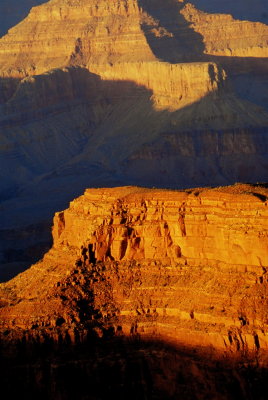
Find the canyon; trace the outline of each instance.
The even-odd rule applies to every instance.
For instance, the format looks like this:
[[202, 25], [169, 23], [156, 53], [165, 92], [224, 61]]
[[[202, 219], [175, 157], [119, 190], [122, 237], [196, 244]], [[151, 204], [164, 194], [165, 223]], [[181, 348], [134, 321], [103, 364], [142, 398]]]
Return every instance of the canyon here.
[[[53, 229], [53, 246], [43, 259], [26, 271], [10, 281], [0, 285], [1, 306], [0, 311], [0, 350], [4, 361], [11, 355], [18, 365], [23, 361], [22, 355], [42, 356], [44, 350], [49, 356], [47, 367], [39, 360], [31, 373], [43, 376], [52, 391], [61, 384], [60, 371], [68, 375], [75, 364], [77, 370], [93, 379], [102, 380], [108, 373], [111, 357], [115, 369], [119, 369], [119, 376], [110, 384], [114, 393], [120, 393], [118, 379], [128, 379], [127, 369], [137, 358], [144, 359], [145, 367], [137, 366], [136, 385], [142, 385], [140, 396], [151, 396], [150, 378], [157, 394], [155, 398], [172, 398], [176, 393], [184, 399], [205, 398], [208, 394], [225, 399], [236, 398], [265, 398], [265, 384], [267, 356], [267, 286], [268, 191], [267, 186], [239, 184], [234, 186], [209, 189], [199, 188], [177, 191], [131, 187], [87, 189], [83, 195], [71, 202], [69, 208], [55, 214]], [[20, 372], [25, 380], [24, 385], [34, 387], [39, 395], [44, 390], [42, 380], [29, 382], [26, 376], [27, 364], [21, 363]], [[246, 384], [253, 377], [263, 387], [260, 391]], [[186, 359], [192, 367], [184, 373], [183, 386], [176, 374], [183, 374]], [[184, 385], [191, 386], [189, 379], [198, 380], [194, 389], [183, 391]], [[92, 377], [91, 367], [105, 374], [101, 377]], [[165, 374], [172, 387], [160, 383]], [[224, 390], [217, 374], [227, 383]], [[75, 375], [69, 375], [73, 382], [80, 381]], [[175, 375], [166, 371], [171, 364]], [[145, 373], [144, 367], [148, 369], [146, 378], [139, 375]], [[45, 375], [45, 368], [51, 368], [55, 368]], [[15, 369], [7, 367], [6, 375]], [[60, 394], [56, 391], [53, 396], [60, 399]], [[213, 379], [217, 382], [207, 388]]]
[[267, 342], [268, 198], [267, 176], [268, 164], [268, 96], [268, 26], [266, 1], [172, 0], [31, 0], [22, 2], [11, 0], [0, 4], [0, 218], [0, 353], [1, 388], [11, 398], [70, 400], [83, 399], [206, 400], [266, 400], [268, 391]]
[[252, 15], [252, 19], [246, 20], [236, 13], [238, 5], [226, 4], [231, 14], [223, 14], [215, 2], [209, 6], [203, 2], [131, 0], [107, 1], [80, 0], [74, 1], [52, 0], [31, 9], [27, 17], [0, 39], [0, 110], [1, 166], [0, 215], [2, 223], [0, 233], [1, 280], [6, 280], [40, 258], [51, 244], [49, 229], [54, 212], [67, 206], [69, 201], [83, 192], [85, 187], [132, 185], [178, 188], [225, 185], [237, 182], [265, 182], [267, 178], [267, 143], [268, 103], [266, 91], [267, 79], [267, 47], [268, 29], [265, 23], [265, 6], [261, 1], [251, 9], [248, 1], [244, 11]]

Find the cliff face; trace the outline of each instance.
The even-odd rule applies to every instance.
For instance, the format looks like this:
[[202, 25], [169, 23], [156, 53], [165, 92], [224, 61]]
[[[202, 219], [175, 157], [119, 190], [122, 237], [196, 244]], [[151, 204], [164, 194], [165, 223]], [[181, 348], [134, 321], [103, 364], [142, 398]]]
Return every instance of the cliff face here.
[[[178, 187], [189, 187], [191, 183], [197, 186], [243, 180], [265, 181], [267, 174], [266, 152], [267, 146], [267, 113], [261, 108], [237, 99], [226, 89], [223, 72], [212, 63], [196, 64], [192, 69], [184, 64], [173, 66], [162, 63], [148, 64], [141, 71], [137, 63], [131, 68], [143, 85], [124, 80], [101, 79], [99, 75], [90, 73], [85, 68], [75, 67], [55, 70], [43, 75], [25, 78], [19, 85], [12, 97], [2, 108], [1, 135], [1, 234], [0, 257], [3, 264], [16, 262], [18, 256], [22, 268], [35, 261], [31, 256], [33, 240], [46, 247], [50, 239], [49, 232], [40, 240], [38, 229], [33, 229], [32, 225], [49, 225], [53, 210], [61, 209], [68, 200], [80, 194], [88, 186], [99, 187], [104, 181], [107, 186], [124, 184], [128, 182], [133, 184]], [[20, 240], [17, 232], [36, 231], [28, 251], [23, 233]], [[191, 77], [198, 80], [188, 84], [187, 75], [179, 76], [191, 70]], [[203, 91], [208, 91], [208, 95], [189, 105]], [[174, 83], [168, 80], [166, 85], [169, 91], [165, 91], [165, 76], [173, 77]], [[207, 72], [215, 71], [215, 77], [211, 80]], [[111, 68], [108, 72], [114, 75], [119, 71]], [[159, 77], [159, 89], [153, 76]], [[177, 98], [175, 87], [182, 94]], [[153, 75], [154, 70], [158, 70], [158, 75]]]
[[92, 330], [101, 335], [108, 329], [116, 334], [149, 336], [152, 340], [158, 334], [162, 339], [189, 346], [212, 346], [218, 349], [246, 354], [251, 351], [261, 352], [267, 348], [267, 311], [265, 294], [267, 289], [266, 268], [268, 261], [267, 255], [268, 217], [267, 188], [245, 185], [208, 190], [196, 189], [184, 192], [151, 190], [133, 187], [87, 190], [84, 195], [72, 202], [69, 209], [56, 214], [53, 228], [54, 246], [41, 262], [8, 283], [1, 285], [2, 307], [0, 311], [2, 330], [8, 330], [10, 338], [22, 337], [26, 331], [35, 337], [64, 335], [79, 336], [81, 341], [88, 330]]
[[223, 56], [248, 57], [267, 57], [267, 26], [262, 23], [236, 20], [228, 14], [209, 14], [198, 10], [189, 2], [177, 2], [170, 0], [166, 2], [142, 0], [110, 1], [97, 1], [88, 0], [69, 2], [57, 0], [48, 2], [40, 6], [33, 8], [25, 20], [12, 29], [0, 40], [0, 68], [2, 76], [22, 77], [28, 74], [39, 74], [52, 68], [64, 66], [69, 64], [84, 65], [114, 63], [118, 62], [147, 61], [158, 59], [174, 62], [186, 62], [205, 60], [204, 54]]
[[[229, 15], [209, 13], [197, 9], [190, 2], [139, 0], [99, 1], [89, 0], [73, 1], [53, 0], [31, 9], [27, 18], [11, 29], [0, 41], [0, 146], [1, 162], [0, 215], [2, 223], [1, 236], [12, 238], [0, 245], [0, 259], [5, 268], [15, 250], [26, 255], [25, 239], [18, 240], [16, 231], [32, 231], [31, 224], [47, 224], [55, 211], [66, 206], [68, 201], [82, 193], [85, 187], [124, 185], [153, 185], [159, 187], [185, 187], [226, 184], [238, 181], [265, 181], [267, 176], [267, 127], [268, 123], [266, 87], [267, 73], [267, 24], [237, 20]], [[28, 265], [34, 260], [26, 258], [22, 260]]]
[[[224, 184], [237, 181], [265, 181], [267, 177], [267, 30], [264, 0], [252, 2], [209, 1], [211, 9], [199, 10], [186, 0], [52, 0], [31, 10], [27, 18], [11, 29], [0, 41], [0, 239], [0, 280], [14, 274], [41, 257], [49, 243], [49, 221], [55, 210], [66, 208], [67, 201], [81, 194], [85, 187], [135, 185], [178, 188]], [[260, 186], [238, 185], [233, 188], [179, 192], [141, 189], [136, 187], [88, 190], [66, 210], [55, 215], [53, 231], [54, 245], [41, 261], [13, 280], [0, 286], [0, 365], [5, 391], [14, 397], [63, 399], [85, 398], [174, 399], [263, 399], [267, 380], [267, 188]], [[221, 350], [229, 357], [242, 356], [242, 364], [227, 364], [214, 357], [211, 349]], [[12, 0], [0, 2], [0, 26], [2, 14], [9, 21], [8, 14], [17, 0]], [[16, 10], [42, 2], [24, 0]], [[195, 0], [194, 5], [205, 4], [208, 0]]]
[[[130, 60], [134, 61], [150, 59], [155, 59], [140, 28], [140, 10], [136, 0], [120, 1], [94, 1], [85, 0], [76, 2], [52, 1], [32, 9], [29, 15], [23, 22], [12, 29], [1, 41], [2, 54], [0, 67], [3, 75], [25, 76], [25, 74], [32, 74], [41, 73], [50, 69], [70, 64], [84, 65], [89, 62], [100, 63], [110, 63], [115, 61]], [[129, 52], [129, 43], [134, 43], [133, 52]], [[19, 42], [15, 39], [19, 37]]]
[[259, 22], [255, 22], [235, 20], [230, 14], [209, 14], [196, 9], [192, 4], [188, 3], [182, 10], [182, 14], [186, 20], [190, 22], [195, 31], [202, 35], [205, 49], [204, 52], [207, 54], [222, 56], [245, 57], [267, 57], [267, 40], [268, 30], [267, 25]]
[[139, 85], [143, 86], [152, 92], [152, 97], [151, 99], [156, 110], [167, 109], [170, 111], [175, 111], [195, 102], [208, 95], [221, 89], [224, 85], [226, 77], [225, 71], [217, 66], [217, 64], [211, 62], [170, 64], [161, 62], [139, 63], [132, 62], [131, 64], [120, 63], [113, 66], [101, 66], [92, 65], [91, 70], [99, 73], [102, 79], [114, 81], [117, 80], [130, 80]]
[[[32, 9], [28, 17], [20, 24], [12, 29], [1, 41], [2, 54], [1, 65], [1, 76], [23, 76], [30, 74], [41, 73], [49, 69], [69, 64], [85, 65], [113, 63], [124, 61], [150, 61], [156, 58], [174, 62], [202, 60], [202, 53], [210, 53], [208, 42], [213, 42], [215, 49], [210, 54], [217, 54], [221, 51], [227, 55], [238, 47], [248, 52], [257, 48], [265, 52], [266, 25], [247, 22], [239, 24], [229, 16], [202, 13], [196, 9], [189, 3], [169, 1], [164, 3], [160, 1], [156, 2], [140, 0], [101, 2], [88, 1], [68, 2], [59, 0], [49, 2]], [[242, 41], [244, 37], [244, 25], [247, 32], [248, 42], [243, 45]], [[226, 33], [222, 32], [222, 27], [227, 21], [229, 26]], [[214, 21], [220, 32], [211, 31]], [[223, 38], [220, 43], [216, 40], [219, 36]], [[136, 44], [132, 46], [129, 52], [129, 44]], [[227, 43], [223, 39], [227, 34]], [[249, 55], [254, 56], [251, 51]]]
[[[175, 261], [179, 258], [184, 257], [191, 263], [203, 265], [207, 263], [220, 263], [226, 268], [240, 264], [243, 272], [243, 265], [257, 269], [268, 263], [267, 244], [267, 210], [266, 195], [258, 192], [254, 193], [252, 187], [242, 186], [238, 187], [215, 190], [196, 189], [188, 192], [146, 190], [134, 188], [110, 189], [88, 189], [83, 196], [72, 202], [68, 210], [55, 215], [53, 231], [54, 245], [57, 248], [63, 245], [79, 248], [84, 245], [92, 246], [94, 257], [97, 261], [105, 261], [107, 256], [116, 261], [124, 260], [128, 261], [140, 259], [168, 259]], [[236, 189], [243, 194], [235, 195]], [[87, 237], [88, 243], [83, 243]]]

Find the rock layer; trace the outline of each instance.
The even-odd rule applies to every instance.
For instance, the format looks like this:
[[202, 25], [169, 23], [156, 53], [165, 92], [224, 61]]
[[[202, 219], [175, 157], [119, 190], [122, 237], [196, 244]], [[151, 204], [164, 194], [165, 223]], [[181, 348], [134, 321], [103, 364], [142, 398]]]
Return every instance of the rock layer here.
[[208, 14], [197, 9], [189, 2], [182, 11], [182, 13], [186, 20], [190, 22], [192, 27], [203, 37], [205, 48], [204, 53], [213, 55], [239, 57], [267, 57], [268, 53], [267, 45], [268, 35], [268, 30], [267, 25], [259, 22], [242, 21], [236, 20], [229, 14]]
[[[159, 187], [189, 187], [207, 185], [229, 184], [238, 181], [254, 182], [267, 180], [267, 146], [268, 106], [265, 88], [267, 77], [267, 24], [237, 20], [229, 15], [203, 13], [187, 1], [163, 0], [73, 1], [53, 0], [32, 9], [27, 18], [9, 31], [0, 41], [0, 144], [1, 163], [0, 216], [2, 223], [1, 235], [10, 237], [13, 230], [15, 239], [2, 242], [0, 249], [1, 264], [7, 265], [12, 252], [31, 253], [25, 247], [25, 239], [18, 240], [16, 230], [27, 231], [34, 224], [48, 224], [56, 210], [65, 207], [68, 201], [82, 193], [85, 187], [123, 185], [153, 185]], [[24, 258], [25, 265], [34, 261]]]
[[207, 61], [206, 54], [221, 56], [267, 58], [267, 25], [257, 22], [241, 21], [233, 19], [230, 15], [222, 14], [209, 14], [198, 10], [191, 3], [169, 0], [168, 2], [139, 0], [115, 1], [95, 1], [85, 0], [77, 2], [69, 2], [57, 0], [48, 2], [40, 6], [33, 8], [27, 18], [8, 32], [0, 41], [0, 75], [8, 77], [23, 77], [28, 75], [39, 74], [51, 69], [73, 64], [90, 67], [92, 63], [101, 65], [122, 62], [152, 61], [158, 59], [175, 62]]
[[[108, 63], [132, 59], [134, 61], [150, 59], [155, 59], [147, 43], [140, 26], [140, 12], [137, 2], [132, 0], [122, 1], [113, 0], [108, 2], [104, 0], [98, 1], [80, 0], [79, 2], [65, 1], [51, 1], [38, 7], [34, 7], [27, 18], [20, 24], [9, 31], [8, 35], [2, 38], [1, 43], [2, 54], [0, 67], [2, 74], [20, 76], [45, 72], [50, 69], [67, 65], [71, 63], [82, 65], [89, 62]], [[129, 57], [129, 43], [136, 43]], [[20, 36], [19, 42], [15, 39]]]
[[10, 338], [21, 337], [25, 332], [36, 337], [64, 335], [77, 336], [82, 340], [87, 331], [94, 331], [100, 335], [107, 329], [117, 334], [138, 335], [153, 338], [159, 336], [165, 340], [189, 346], [212, 346], [217, 349], [245, 354], [253, 350], [258, 354], [267, 349], [267, 307], [266, 303], [267, 279], [267, 243], [268, 229], [267, 188], [261, 186], [237, 185], [233, 187], [206, 190], [196, 189], [184, 192], [130, 187], [107, 189], [91, 189], [70, 204], [70, 208], [56, 214], [53, 228], [54, 246], [41, 262], [8, 283], [1, 285], [1, 329], [7, 331]]
[[224, 87], [226, 76], [225, 71], [217, 66], [217, 64], [211, 62], [170, 64], [161, 62], [152, 62], [138, 63], [132, 62], [131, 64], [127, 63], [122, 63], [116, 64], [112, 67], [91, 65], [91, 71], [99, 73], [102, 79], [113, 81], [120, 80], [125, 81], [130, 80], [152, 91], [152, 102], [156, 110], [166, 109], [173, 111], [180, 109], [195, 102], [212, 93], [222, 89]]

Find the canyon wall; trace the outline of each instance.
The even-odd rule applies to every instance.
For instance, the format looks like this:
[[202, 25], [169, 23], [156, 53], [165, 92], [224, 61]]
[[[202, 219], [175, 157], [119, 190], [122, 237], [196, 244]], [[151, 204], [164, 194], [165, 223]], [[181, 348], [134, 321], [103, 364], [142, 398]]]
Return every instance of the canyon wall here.
[[[201, 11], [187, 1], [139, 0], [101, 1], [90, 0], [72, 1], [54, 0], [32, 8], [28, 16], [0, 39], [0, 147], [1, 161], [0, 216], [2, 223], [0, 234], [3, 239], [0, 248], [0, 261], [3, 269], [8, 269], [11, 253], [30, 254], [23, 238], [18, 240], [17, 232], [32, 231], [32, 225], [48, 226], [55, 211], [66, 206], [71, 199], [81, 194], [85, 187], [115, 186], [128, 184], [175, 188], [227, 184], [238, 181], [261, 182], [267, 179], [267, 145], [268, 107], [266, 91], [267, 77], [267, 25], [260, 21], [237, 20], [229, 15]], [[21, 260], [21, 269], [35, 261], [32, 257]], [[45, 248], [49, 245], [50, 235], [47, 231]], [[256, 5], [256, 12], [262, 8]]]
[[[83, 193], [86, 187], [135, 185], [176, 188], [228, 184], [238, 181], [257, 182], [267, 181], [268, 118], [267, 79], [267, 0], [221, 1], [193, 0], [193, 4], [182, 0], [51, 0], [32, 9], [27, 17], [0, 39], [0, 280], [7, 280], [46, 255], [27, 271], [0, 287], [0, 365], [4, 391], [12, 397], [67, 399], [79, 398], [180, 399], [263, 399], [267, 391], [267, 189], [265, 185], [236, 185], [232, 188], [206, 189], [190, 189], [184, 192], [133, 187], [88, 190], [66, 210], [56, 214], [53, 229], [54, 244], [49, 253], [51, 223], [54, 212], [66, 208], [69, 201]], [[42, 1], [2, 0], [0, 6], [0, 26], [5, 30], [30, 7]]]
[[219, 90], [223, 87], [226, 76], [225, 72], [214, 63], [188, 63], [172, 64], [160, 62], [153, 62], [137, 63], [134, 62], [130, 63], [120, 63], [113, 66], [102, 66], [91, 65], [91, 71], [100, 74], [101, 78], [105, 80], [120, 80], [125, 81], [130, 80], [152, 91], [152, 101], [156, 110], [167, 109], [171, 111], [177, 110], [195, 102], [208, 95]]
[[204, 53], [207, 54], [222, 56], [243, 57], [267, 57], [268, 52], [267, 47], [267, 39], [268, 32], [267, 25], [260, 22], [240, 21], [234, 19], [230, 14], [211, 14], [203, 12], [197, 9], [190, 3], [187, 3], [181, 12], [185, 19], [190, 22], [195, 31], [199, 33], [203, 38], [205, 48]]
[[131, 62], [160, 60], [174, 63], [183, 62], [211, 61], [208, 55], [227, 57], [250, 57], [267, 58], [267, 27], [264, 23], [236, 20], [229, 14], [210, 14], [199, 10], [188, 2], [177, 2], [170, 0], [164, 3], [160, 1], [156, 2], [142, 0], [114, 1], [108, 1], [97, 2], [87, 0], [76, 2], [65, 2], [58, 0], [48, 2], [37, 7], [33, 7], [27, 18], [8, 32], [0, 41], [0, 66], [1, 76], [12, 77], [23, 77], [27, 75], [39, 74], [53, 68], [76, 64], [82, 66], [94, 64], [112, 64], [120, 62]]
[[36, 336], [51, 335], [56, 339], [58, 334], [83, 337], [89, 329], [100, 335], [109, 328], [116, 334], [145, 336], [152, 339], [160, 336], [163, 340], [188, 346], [210, 346], [222, 351], [246, 354], [252, 351], [259, 353], [267, 350], [267, 307], [266, 303], [267, 279], [267, 242], [268, 230], [267, 187], [242, 185], [212, 189], [194, 189], [186, 192], [128, 187], [109, 189], [88, 189], [84, 195], [73, 201], [68, 209], [55, 215], [53, 231], [54, 245], [41, 261], [9, 282], [1, 285], [1, 330], [7, 330], [9, 337], [14, 339], [26, 334]]
[[[80, 2], [51, 1], [38, 7], [34, 7], [26, 19], [18, 25], [9, 31], [8, 35], [3, 37], [0, 44], [0, 67], [2, 76], [24, 76], [28, 74], [39, 74], [53, 68], [60, 67], [70, 64], [84, 65], [91, 60], [100, 63], [111, 63], [125, 60], [134, 61], [150, 59], [155, 59], [147, 43], [140, 26], [140, 11], [136, 1], [131, 0], [125, 1], [91, 1], [85, 0]], [[131, 46], [133, 50], [129, 53], [129, 47], [132, 42], [136, 46]]]

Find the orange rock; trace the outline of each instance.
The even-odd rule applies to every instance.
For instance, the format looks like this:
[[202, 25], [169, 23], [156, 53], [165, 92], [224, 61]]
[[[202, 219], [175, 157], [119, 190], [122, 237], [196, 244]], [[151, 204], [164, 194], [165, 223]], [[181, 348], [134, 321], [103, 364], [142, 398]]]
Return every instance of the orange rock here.
[[185, 19], [190, 22], [194, 30], [202, 35], [205, 47], [205, 53], [213, 55], [232, 57], [267, 57], [268, 55], [267, 43], [268, 33], [268, 29], [267, 25], [259, 22], [242, 21], [236, 20], [229, 14], [211, 14], [200, 11], [190, 3], [187, 3], [181, 12]]
[[268, 195], [267, 188], [259, 186], [238, 185], [231, 187], [212, 189], [197, 189], [185, 191], [175, 191], [127, 187], [108, 189], [87, 189], [84, 195], [73, 201], [68, 209], [55, 215], [53, 228], [54, 246], [42, 261], [9, 282], [1, 285], [2, 308], [0, 309], [1, 329], [10, 329], [14, 334], [21, 335], [25, 329], [33, 327], [35, 334], [55, 334], [66, 331], [90, 329], [96, 325], [103, 328], [121, 326], [123, 334], [160, 335], [166, 339], [186, 345], [211, 345], [221, 350], [243, 351], [266, 349], [267, 313], [266, 300], [267, 281]]

